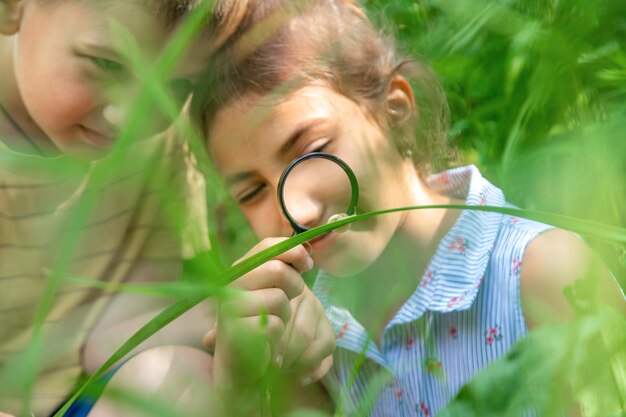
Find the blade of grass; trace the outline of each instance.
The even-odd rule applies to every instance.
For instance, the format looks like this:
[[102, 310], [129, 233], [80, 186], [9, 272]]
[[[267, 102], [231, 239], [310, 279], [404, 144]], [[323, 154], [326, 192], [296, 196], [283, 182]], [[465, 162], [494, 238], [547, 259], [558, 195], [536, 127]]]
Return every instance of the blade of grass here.
[[[214, 280], [216, 285], [227, 285], [239, 277], [288, 250], [311, 239], [345, 225], [375, 216], [402, 211], [432, 209], [460, 209], [490, 212], [496, 212], [542, 222], [581, 234], [616, 243], [626, 244], [626, 229], [558, 214], [504, 207], [451, 205], [431, 205], [429, 206], [413, 206], [396, 208], [365, 213], [314, 228], [268, 248], [234, 265], [216, 276]], [[140, 329], [115, 352], [76, 392], [53, 417], [61, 417], [75, 400], [96, 380], [101, 376], [112, 366], [141, 343], [178, 317], [205, 299], [205, 294], [174, 302]]]

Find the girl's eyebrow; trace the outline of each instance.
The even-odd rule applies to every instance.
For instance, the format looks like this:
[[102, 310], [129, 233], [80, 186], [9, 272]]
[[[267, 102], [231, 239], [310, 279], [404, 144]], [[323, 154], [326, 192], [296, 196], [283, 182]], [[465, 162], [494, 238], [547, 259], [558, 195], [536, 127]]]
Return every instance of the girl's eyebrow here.
[[[322, 123], [324, 120], [320, 118], [316, 118], [305, 121], [295, 128], [286, 141], [279, 149], [277, 153], [279, 157], [282, 157], [289, 154], [291, 150], [303, 136], [307, 132], [314, 127]], [[249, 171], [244, 171], [225, 176], [224, 181], [227, 186], [231, 186], [237, 183], [248, 179], [253, 176], [253, 173]]]
[[318, 118], [308, 120], [302, 123], [291, 133], [286, 141], [280, 148], [278, 151], [278, 155], [281, 156], [287, 155], [307, 131], [311, 129], [317, 125], [322, 124], [323, 120]]
[[224, 180], [225, 184], [230, 187], [231, 186], [237, 183], [245, 180], [249, 178], [253, 175], [252, 172], [246, 171], [247, 172], [242, 172], [233, 174], [231, 175], [227, 175]]

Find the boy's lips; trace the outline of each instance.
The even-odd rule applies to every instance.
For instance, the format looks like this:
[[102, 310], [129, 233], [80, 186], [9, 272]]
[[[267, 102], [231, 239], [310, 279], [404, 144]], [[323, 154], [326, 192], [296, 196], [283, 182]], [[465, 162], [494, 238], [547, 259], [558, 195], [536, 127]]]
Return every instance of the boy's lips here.
[[89, 128], [83, 125], [80, 126], [80, 127], [86, 142], [94, 146], [101, 148], [109, 148], [113, 142], [115, 136], [101, 133], [95, 130]]

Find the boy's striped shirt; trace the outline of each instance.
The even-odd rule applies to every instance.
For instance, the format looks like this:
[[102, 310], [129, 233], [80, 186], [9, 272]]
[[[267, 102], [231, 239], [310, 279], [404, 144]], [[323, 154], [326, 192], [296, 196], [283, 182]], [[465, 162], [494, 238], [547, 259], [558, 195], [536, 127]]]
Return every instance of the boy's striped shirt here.
[[[155, 276], [145, 277], [146, 281], [172, 280], [178, 278], [182, 253], [178, 231], [180, 225], [172, 223], [172, 219], [183, 218], [196, 225], [197, 249], [207, 249], [203, 185], [198, 176], [190, 176], [181, 144], [171, 136], [164, 136], [133, 145], [131, 155], [98, 185], [93, 183], [94, 173], [104, 161], [89, 164], [83, 176], [75, 176], [75, 170], [65, 171], [78, 165], [66, 156], [48, 159], [14, 153], [0, 142], [0, 156], [4, 163], [0, 165], [0, 410], [18, 413], [25, 392], [19, 377], [29, 372], [23, 354], [31, 340], [33, 324], [38, 306], [50, 282], [49, 272], [57, 260], [68, 254], [66, 272], [89, 279], [114, 283], [127, 280], [139, 264], [157, 264]], [[45, 321], [41, 351], [38, 360], [32, 412], [36, 415], [46, 415], [56, 408], [72, 391], [80, 372], [80, 348], [90, 328], [97, 320], [108, 300], [101, 291], [62, 280]], [[188, 215], [186, 194], [192, 187], [194, 198], [200, 201], [199, 211]], [[91, 195], [94, 203], [82, 222], [77, 208]], [[63, 247], [65, 239], [74, 234], [76, 239], [69, 252]]]

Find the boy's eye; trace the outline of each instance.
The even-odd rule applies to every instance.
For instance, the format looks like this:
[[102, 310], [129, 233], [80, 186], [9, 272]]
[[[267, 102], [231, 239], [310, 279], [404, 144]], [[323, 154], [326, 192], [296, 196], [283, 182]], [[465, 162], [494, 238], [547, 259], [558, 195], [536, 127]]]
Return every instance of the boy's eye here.
[[247, 191], [237, 197], [237, 200], [238, 204], [242, 205], [247, 203], [251, 201], [263, 191], [265, 187], [265, 184], [261, 184], [256, 186], [249, 191]]
[[119, 63], [105, 58], [95, 57], [92, 56], [88, 58], [95, 66], [101, 70], [108, 72], [120, 72], [124, 69], [123, 65]]

